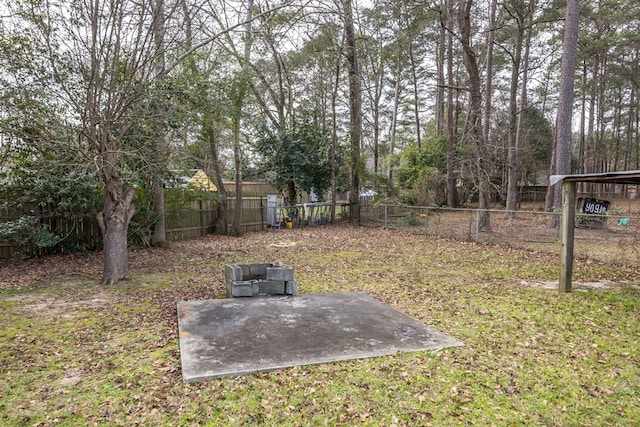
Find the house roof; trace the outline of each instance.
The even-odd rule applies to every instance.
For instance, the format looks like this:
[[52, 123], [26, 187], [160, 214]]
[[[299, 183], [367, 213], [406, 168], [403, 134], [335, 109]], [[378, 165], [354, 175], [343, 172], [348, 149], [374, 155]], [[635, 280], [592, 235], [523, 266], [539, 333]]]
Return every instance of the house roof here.
[[217, 192], [217, 188], [215, 185], [202, 169], [194, 169], [196, 170], [173, 171], [175, 174], [175, 186], [183, 188], [188, 187], [195, 188], [206, 191]]
[[218, 190], [216, 186], [206, 174], [203, 170], [198, 170], [189, 181], [188, 185], [190, 185], [206, 191], [217, 192]]

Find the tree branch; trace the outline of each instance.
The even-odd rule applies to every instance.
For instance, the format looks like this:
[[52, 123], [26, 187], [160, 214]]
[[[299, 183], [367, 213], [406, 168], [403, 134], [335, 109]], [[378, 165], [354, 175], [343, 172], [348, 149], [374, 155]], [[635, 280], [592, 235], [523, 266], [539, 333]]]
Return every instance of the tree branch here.
[[183, 61], [199, 49], [211, 43], [220, 37], [238, 28], [246, 25], [275, 11], [292, 5], [297, 0], [291, 0], [281, 5], [277, 6], [253, 16], [252, 18], [236, 24], [217, 33], [195, 45], [181, 55], [171, 64], [167, 66], [167, 74]]

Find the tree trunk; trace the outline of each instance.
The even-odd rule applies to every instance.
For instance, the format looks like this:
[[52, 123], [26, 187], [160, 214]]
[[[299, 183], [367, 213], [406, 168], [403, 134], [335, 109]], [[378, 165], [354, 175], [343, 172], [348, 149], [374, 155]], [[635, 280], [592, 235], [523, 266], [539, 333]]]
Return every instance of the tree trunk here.
[[438, 136], [444, 134], [445, 124], [444, 117], [445, 119], [445, 61], [447, 34], [446, 30], [447, 28], [446, 15], [444, 1], [443, 0], [439, 13], [439, 25], [438, 43], [436, 67], [437, 81], [436, 104], [436, 133]]
[[296, 206], [297, 202], [297, 192], [295, 182], [296, 181], [290, 180], [287, 183], [287, 202], [288, 206], [292, 207]]
[[[331, 166], [331, 179], [332, 187], [331, 210], [331, 223], [335, 223], [335, 216], [337, 197], [337, 172], [338, 130], [337, 103], [341, 70], [341, 61], [337, 59], [336, 64], [334, 85], [332, 89], [331, 98], [332, 130]], [[337, 57], [340, 58], [342, 51], [342, 47], [340, 47]]]
[[[585, 173], [585, 160], [586, 138], [586, 103], [587, 91], [582, 89], [581, 102], [579, 134], [578, 157], [577, 166], [578, 164], [578, 173]], [[581, 84], [586, 90], [587, 84], [587, 71], [586, 61], [583, 61], [582, 66], [582, 71]], [[577, 192], [583, 192], [585, 183], [579, 182], [577, 185]]]
[[103, 256], [103, 275], [102, 284], [113, 284], [128, 277], [128, 263], [127, 230], [130, 221], [135, 211], [133, 204], [134, 189], [130, 187], [124, 188], [122, 181], [118, 178], [112, 176], [105, 180], [104, 211], [98, 215], [98, 222], [102, 231], [104, 251]]
[[[240, 142], [240, 119], [238, 116], [237, 122], [233, 124], [233, 134], [234, 144], [233, 149], [234, 155], [235, 177], [235, 202], [233, 214], [231, 234], [236, 237], [240, 237], [242, 234], [241, 226], [242, 212], [243, 183], [242, 178], [242, 152]], [[238, 110], [237, 113], [241, 112], [242, 106], [235, 106]]]
[[[635, 149], [635, 169], [640, 169], [640, 115], [638, 111], [638, 107], [637, 105], [634, 111], [635, 115], [635, 145], [634, 143]], [[640, 191], [640, 188], [637, 189]], [[637, 92], [637, 86], [636, 89]]]
[[448, 84], [447, 93], [447, 152], [446, 156], [447, 162], [447, 207], [454, 208], [458, 206], [457, 193], [456, 188], [455, 161], [456, 128], [454, 120], [454, 106], [453, 47], [453, 28], [454, 24], [453, 15], [453, 0], [447, 0], [447, 24], [449, 29], [447, 37], [446, 47], [447, 53], [447, 80]]
[[346, 54], [349, 65], [349, 93], [350, 115], [350, 155], [351, 177], [351, 196], [350, 200], [351, 208], [351, 219], [359, 223], [360, 217], [360, 172], [361, 164], [360, 147], [362, 126], [361, 99], [361, 87], [360, 72], [359, 68], [351, 0], [344, 0], [344, 18], [346, 46]]
[[596, 114], [596, 103], [597, 93], [596, 85], [599, 62], [597, 53], [594, 57], [594, 63], [591, 72], [591, 82], [589, 86], [589, 91], [590, 93], [587, 138], [585, 160], [585, 173], [596, 173], [596, 134], [595, 130]]
[[152, 177], [151, 194], [153, 210], [156, 217], [151, 238], [151, 246], [167, 247], [165, 213], [164, 182], [162, 175], [166, 162], [165, 157], [166, 141], [165, 128], [167, 113], [167, 108], [164, 98], [164, 88], [166, 72], [165, 65], [164, 39], [165, 35], [164, 10], [164, 0], [157, 0], [152, 4], [153, 14], [153, 30], [156, 62], [155, 67], [156, 74], [155, 83], [156, 110], [153, 119], [154, 151], [155, 161], [152, 170]]
[[[380, 169], [380, 130], [382, 113], [381, 112], [381, 100], [385, 86], [385, 56], [380, 53], [385, 49], [382, 42], [382, 35], [378, 32], [371, 38], [376, 40], [377, 46], [377, 51], [365, 56], [365, 66], [362, 72], [363, 76], [368, 79], [364, 85], [363, 94], [368, 101], [370, 114], [372, 138], [371, 148], [373, 160], [373, 170], [374, 174], [378, 174]], [[375, 180], [376, 185], [378, 180]]]
[[630, 105], [632, 106], [629, 111], [627, 125], [627, 130], [628, 128], [625, 144], [624, 156], [623, 165], [623, 170], [628, 170], [630, 165], [630, 158], [632, 151], [632, 147], [634, 124], [634, 114], [637, 114], [636, 97], [636, 86], [632, 84], [630, 90]]
[[372, 108], [373, 122], [373, 148], [374, 172], [375, 174], [379, 173], [380, 151], [380, 104], [384, 87], [384, 67], [382, 54], [380, 57], [380, 63], [375, 77], [374, 96]]
[[524, 38], [524, 21], [523, 16], [524, 10], [524, 5], [522, 1], [512, 1], [518, 26], [514, 46], [510, 91], [509, 108], [508, 158], [507, 165], [508, 169], [505, 219], [515, 218], [516, 214], [518, 173], [519, 165], [517, 139], [517, 126], [519, 114], [518, 111], [517, 98], [519, 78], [521, 62], [521, 55]]
[[154, 175], [152, 178], [151, 194], [153, 210], [155, 217], [155, 221], [151, 238], [151, 246], [160, 247], [167, 247], [168, 243], [166, 239], [165, 201], [164, 192], [165, 194], [164, 183], [160, 176]]
[[[614, 158], [608, 157], [607, 162], [607, 168], [606, 172], [613, 171], [617, 171], [621, 155], [621, 147], [623, 138], [622, 136], [623, 118], [622, 105], [625, 100], [621, 86], [617, 91], [617, 97], [614, 108], [613, 123], [615, 147], [614, 148]], [[615, 186], [613, 186], [612, 191], [615, 191]]]
[[[400, 95], [401, 89], [400, 85], [401, 73], [401, 55], [400, 46], [398, 43], [396, 55], [395, 79], [393, 105], [389, 135], [389, 143], [390, 145], [389, 154], [393, 155], [395, 151], [395, 144], [397, 128], [399, 106], [400, 102]], [[390, 196], [395, 192], [393, 184], [393, 165], [389, 165], [389, 176]]]
[[[557, 142], [557, 125], [553, 137], [553, 144], [552, 153], [549, 166], [548, 181], [548, 185], [545, 197], [545, 203], [544, 210], [548, 212], [553, 210], [554, 199], [555, 195], [554, 192], [554, 188], [549, 184], [551, 175], [555, 175], [556, 162]], [[553, 220], [551, 226], [555, 226]]]
[[214, 181], [218, 191], [217, 212], [214, 230], [214, 234], [219, 235], [228, 235], [227, 212], [228, 198], [226, 189], [224, 185], [223, 178], [218, 153], [215, 130], [211, 124], [208, 123], [203, 125], [203, 131], [208, 141], [208, 146], [209, 156], [211, 160], [207, 168], [208, 175], [214, 177]]
[[232, 224], [232, 235], [238, 237], [242, 235], [241, 225], [243, 198], [242, 190], [243, 186], [242, 179], [242, 152], [240, 140], [240, 124], [242, 117], [242, 113], [244, 102], [244, 98], [248, 90], [249, 82], [250, 55], [251, 49], [252, 39], [251, 20], [253, 12], [253, 0], [248, 0], [247, 5], [246, 30], [245, 37], [244, 54], [242, 68], [237, 90], [235, 94], [236, 98], [234, 101], [233, 127], [235, 178], [235, 206]]
[[[528, 87], [529, 65], [530, 51], [532, 32], [531, 26], [532, 16], [532, 11], [529, 12], [529, 22], [527, 26], [527, 36], [525, 44], [525, 49], [523, 59], [523, 73], [521, 89], [519, 114], [518, 115], [516, 134], [516, 161], [518, 165], [518, 170], [517, 177], [519, 180], [523, 176], [523, 167], [520, 158], [520, 151], [523, 144], [524, 130], [526, 114], [525, 114], [528, 108]], [[516, 203], [518, 200], [517, 195], [516, 197]], [[533, 6], [532, 2], [529, 6]]]
[[[576, 60], [578, 28], [580, 8], [580, 0], [567, 0], [563, 51], [557, 121], [556, 165], [555, 173], [561, 175], [571, 174], [571, 150], [572, 118], [574, 90], [574, 84]], [[562, 196], [561, 185], [556, 185], [554, 192], [554, 208], [560, 208], [562, 204]]]
[[489, 158], [483, 133], [482, 118], [481, 79], [475, 51], [471, 46], [471, 12], [473, 0], [460, 0], [459, 23], [461, 34], [460, 38], [463, 49], [463, 58], [465, 67], [469, 75], [470, 106], [469, 117], [471, 136], [475, 139], [477, 159], [478, 184], [479, 196], [478, 230], [487, 233], [491, 232], [489, 206], [490, 208], [490, 187]]
[[419, 111], [420, 107], [418, 85], [418, 80], [416, 70], [416, 64], [415, 59], [413, 53], [413, 42], [411, 39], [409, 42], [409, 55], [411, 67], [411, 72], [413, 88], [414, 118], [416, 127], [416, 139], [417, 147], [420, 149], [422, 145], [421, 138], [421, 125]]
[[496, 29], [496, 18], [497, 0], [491, 0], [489, 19], [489, 31], [487, 37], [486, 71], [485, 94], [484, 124], [483, 133], [486, 142], [491, 140], [491, 125], [492, 98], [493, 94], [493, 76], [494, 48]]

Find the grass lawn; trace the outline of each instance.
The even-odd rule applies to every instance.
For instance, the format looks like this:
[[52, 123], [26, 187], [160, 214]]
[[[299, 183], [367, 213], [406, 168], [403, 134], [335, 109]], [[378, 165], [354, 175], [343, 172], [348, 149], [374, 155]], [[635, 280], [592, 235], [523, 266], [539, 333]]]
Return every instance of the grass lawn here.
[[[574, 265], [574, 281], [590, 282], [610, 279], [621, 285], [564, 294], [530, 285], [558, 279], [558, 256], [503, 247], [470, 244], [363, 227], [338, 226], [287, 230], [250, 234], [241, 239], [214, 237], [175, 243], [170, 248], [134, 251], [130, 257], [132, 280], [109, 287], [99, 286], [100, 254], [51, 257], [39, 260], [5, 262], [0, 267], [0, 426], [148, 425], [243, 425], [337, 425], [380, 426], [464, 425], [621, 426], [640, 425], [640, 287], [640, 272], [632, 266], [602, 264], [578, 258]], [[465, 347], [302, 367], [186, 385], [182, 383], [177, 335], [176, 301], [224, 297], [223, 266], [227, 262], [280, 261], [294, 266], [300, 293], [362, 291], [464, 343]]]

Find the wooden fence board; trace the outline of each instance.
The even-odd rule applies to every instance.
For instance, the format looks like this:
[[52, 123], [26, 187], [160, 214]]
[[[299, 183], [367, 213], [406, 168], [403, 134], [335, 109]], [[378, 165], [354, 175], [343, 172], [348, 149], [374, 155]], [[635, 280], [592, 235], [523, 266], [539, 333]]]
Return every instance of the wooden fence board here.
[[7, 259], [12, 257], [15, 255], [15, 251], [12, 245], [11, 245], [7, 243], [0, 243], [0, 259]]
[[[213, 232], [217, 217], [217, 206], [215, 201], [208, 200], [200, 201], [190, 201], [186, 206], [182, 206], [178, 209], [167, 207], [166, 212], [166, 232], [167, 240], [174, 241], [199, 237]], [[95, 217], [86, 217], [74, 222], [66, 222], [58, 220], [49, 219], [47, 223], [53, 228], [64, 231], [64, 233], [76, 233], [76, 239], [89, 247], [96, 247], [102, 236]], [[259, 231], [268, 229], [267, 217], [267, 197], [243, 197], [241, 232]], [[15, 255], [15, 249], [9, 244], [5, 242], [0, 242], [0, 258], [9, 258]], [[235, 197], [228, 197], [227, 221], [228, 231], [230, 231], [235, 207]], [[337, 215], [343, 210], [345, 206], [337, 206]], [[0, 217], [0, 222], [16, 218]]]

